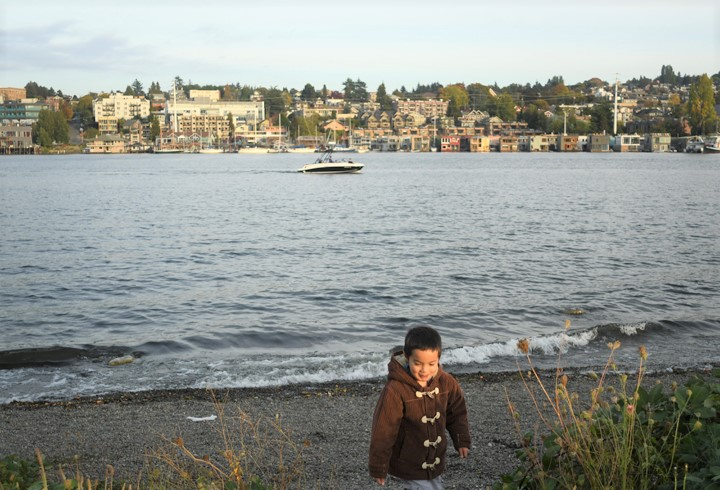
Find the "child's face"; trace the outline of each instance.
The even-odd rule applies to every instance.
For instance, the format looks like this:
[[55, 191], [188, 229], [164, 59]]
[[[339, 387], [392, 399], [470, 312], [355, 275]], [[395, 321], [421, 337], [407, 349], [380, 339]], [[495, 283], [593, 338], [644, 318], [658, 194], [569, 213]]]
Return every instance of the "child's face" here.
[[428, 382], [437, 374], [439, 366], [439, 352], [436, 350], [426, 350], [414, 349], [408, 359], [410, 373], [414, 379], [418, 382], [421, 387], [426, 387]]

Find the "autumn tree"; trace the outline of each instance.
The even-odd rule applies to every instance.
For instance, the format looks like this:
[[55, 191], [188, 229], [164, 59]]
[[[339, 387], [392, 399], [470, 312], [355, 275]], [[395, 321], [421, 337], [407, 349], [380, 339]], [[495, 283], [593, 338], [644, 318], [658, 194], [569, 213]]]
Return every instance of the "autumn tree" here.
[[709, 131], [715, 129], [717, 119], [717, 115], [715, 111], [715, 101], [712, 81], [710, 79], [707, 74], [703, 74], [696, 83], [691, 86], [687, 106], [687, 113], [688, 119], [692, 128], [692, 133], [696, 135], [706, 134]]
[[461, 111], [467, 107], [469, 102], [469, 96], [464, 84], [456, 84], [447, 86], [440, 88], [439, 95], [441, 99], [448, 100], [448, 106], [447, 115], [453, 117], [458, 117], [461, 115]]

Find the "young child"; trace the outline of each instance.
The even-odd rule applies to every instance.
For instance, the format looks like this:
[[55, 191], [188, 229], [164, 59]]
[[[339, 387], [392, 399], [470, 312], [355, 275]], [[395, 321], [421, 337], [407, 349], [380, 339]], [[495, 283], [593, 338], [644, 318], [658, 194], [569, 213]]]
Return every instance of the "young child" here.
[[443, 488], [441, 475], [445, 468], [445, 460], [448, 433], [461, 458], [467, 457], [471, 443], [464, 395], [456, 379], [443, 371], [439, 362], [442, 349], [440, 334], [431, 327], [414, 327], [407, 333], [403, 350], [392, 354], [388, 367], [388, 379], [374, 410], [369, 458], [369, 469], [371, 477], [380, 485], [384, 485], [388, 473], [403, 480], [403, 489], [427, 489], [438, 490]]

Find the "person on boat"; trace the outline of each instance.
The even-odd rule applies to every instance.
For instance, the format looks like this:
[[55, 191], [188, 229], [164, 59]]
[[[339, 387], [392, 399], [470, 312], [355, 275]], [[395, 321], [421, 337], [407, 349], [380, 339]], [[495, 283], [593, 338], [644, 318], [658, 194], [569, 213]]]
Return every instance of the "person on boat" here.
[[457, 380], [442, 370], [439, 361], [442, 348], [440, 334], [431, 327], [422, 326], [413, 328], [406, 333], [404, 349], [393, 354], [388, 365], [388, 380], [380, 395], [373, 416], [369, 460], [369, 475], [380, 485], [384, 485], [388, 473], [400, 479], [403, 489], [443, 490], [442, 474], [445, 468], [445, 458], [448, 445], [447, 437], [448, 433], [461, 458], [467, 458], [471, 443], [465, 398]]

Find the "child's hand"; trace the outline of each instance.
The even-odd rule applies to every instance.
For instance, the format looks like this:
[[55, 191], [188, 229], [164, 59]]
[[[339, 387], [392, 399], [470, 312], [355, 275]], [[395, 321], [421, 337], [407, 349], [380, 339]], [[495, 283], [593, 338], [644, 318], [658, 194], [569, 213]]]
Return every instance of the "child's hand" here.
[[458, 449], [458, 452], [461, 458], [467, 458], [467, 457], [469, 453], [469, 448], [462, 447]]
[[375, 478], [376, 483], [380, 485], [380, 486], [384, 486], [385, 482], [385, 479], [383, 478]]

